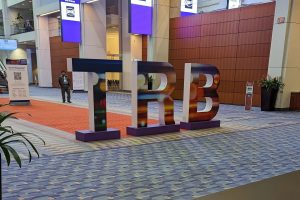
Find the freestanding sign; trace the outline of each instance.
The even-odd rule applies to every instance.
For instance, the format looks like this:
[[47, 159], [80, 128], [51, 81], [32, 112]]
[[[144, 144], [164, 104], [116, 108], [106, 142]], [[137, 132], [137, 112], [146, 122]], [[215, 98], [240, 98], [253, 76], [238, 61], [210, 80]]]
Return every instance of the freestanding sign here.
[[65, 42], [71, 42], [80, 43], [81, 41], [81, 32], [80, 11], [80, 0], [60, 0], [61, 16], [61, 31], [62, 41]]
[[76, 131], [76, 139], [82, 141], [86, 142], [91, 141], [113, 139], [120, 139], [120, 130], [109, 128], [107, 128], [106, 103], [106, 78], [105, 76], [106, 72], [122, 72], [122, 61], [118, 60], [112, 60], [90, 59], [68, 58], [67, 61], [68, 71], [77, 72], [88, 72], [88, 89], [89, 111], [89, 130]]
[[135, 34], [150, 35], [152, 34], [152, 19], [153, 15], [152, 0], [129, 0], [129, 33]]
[[228, 9], [232, 9], [239, 8], [241, 5], [241, 0], [228, 0], [228, 6], [227, 4]]
[[[184, 115], [183, 121], [179, 124], [176, 124], [174, 118], [174, 101], [172, 97], [176, 84], [176, 72], [174, 68], [170, 63], [164, 62], [154, 62], [132, 61], [132, 89], [131, 93], [132, 103], [132, 126], [126, 128], [128, 135], [137, 136], [141, 136], [167, 133], [180, 132], [180, 128], [188, 130], [220, 127], [220, 121], [212, 119], [217, 115], [219, 108], [219, 99], [217, 91], [220, 81], [220, 73], [216, 66], [208, 65], [186, 63], [185, 68], [184, 99], [183, 107]], [[116, 60], [84, 59], [76, 58], [67, 58], [68, 71], [79, 72], [88, 72], [89, 91], [89, 114], [90, 130], [76, 131], [76, 139], [84, 142], [111, 139], [120, 139], [120, 131], [116, 129], [111, 129], [107, 128], [106, 106], [106, 83], [105, 72], [118, 72], [122, 73], [122, 61]], [[144, 76], [145, 77], [153, 73], [160, 75], [160, 86], [152, 91], [138, 84], [138, 77]], [[159, 104], [159, 123], [155, 125], [148, 125], [148, 103], [156, 100]], [[197, 109], [197, 105], [204, 97], [206, 100], [206, 108], [198, 113]], [[200, 86], [199, 83], [201, 74], [205, 75], [207, 80], [205, 86]]]
[[72, 72], [73, 88], [74, 93], [76, 91], [83, 91], [84, 89], [84, 73], [82, 72]]
[[246, 88], [245, 103], [245, 110], [251, 110], [252, 108], [253, 95], [254, 91], [254, 83], [252, 82], [247, 82], [246, 84]]
[[[132, 121], [132, 126], [127, 128], [127, 132], [129, 135], [138, 136], [150, 135], [164, 133], [179, 132], [180, 126], [175, 124], [174, 117], [174, 101], [171, 96], [175, 89], [176, 81], [176, 74], [175, 70], [171, 64], [163, 62], [150, 62], [134, 61], [132, 65]], [[159, 88], [156, 90], [151, 90], [140, 88], [138, 88], [138, 76], [141, 75], [145, 76], [150, 73], [156, 73], [161, 75], [161, 82]], [[159, 105], [159, 125], [149, 126], [147, 123], [148, 119], [147, 114], [148, 107], [147, 106], [150, 101], [158, 101]]]
[[7, 59], [6, 61], [7, 75], [9, 94], [10, 104], [13, 105], [29, 105], [30, 103], [29, 88], [28, 71], [27, 64], [27, 60], [13, 60]]
[[199, 13], [198, 12], [198, 0], [181, 0], [181, 9], [180, 7], [181, 12], [181, 16], [187, 16], [195, 14]]

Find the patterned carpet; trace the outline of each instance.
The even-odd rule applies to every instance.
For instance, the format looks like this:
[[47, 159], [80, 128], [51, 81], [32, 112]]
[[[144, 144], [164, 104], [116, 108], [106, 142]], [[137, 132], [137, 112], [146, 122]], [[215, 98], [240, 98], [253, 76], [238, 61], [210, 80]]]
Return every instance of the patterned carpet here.
[[[76, 107], [72, 106], [69, 104], [61, 104], [35, 100], [31, 100], [31, 105], [23, 107], [21, 106], [8, 106], [0, 108], [0, 112], [7, 111], [20, 113], [16, 116], [21, 119], [47, 126], [74, 134], [78, 130], [88, 130], [88, 109], [84, 108]], [[118, 114], [109, 112], [107, 113], [108, 125], [109, 128], [117, 128], [121, 130], [121, 137], [127, 137], [126, 131], [126, 127], [131, 125], [131, 117], [127, 115], [122, 114]], [[5, 98], [0, 98], [0, 104], [8, 104], [9, 100]], [[149, 124], [153, 124], [158, 122], [155, 120], [149, 120]]]
[[[129, 137], [120, 140], [103, 142], [83, 143], [74, 140], [74, 135], [48, 127], [20, 120], [8, 122], [20, 130], [33, 131], [41, 135], [47, 142], [46, 147], [38, 146], [42, 153], [42, 158], [33, 160], [31, 164], [24, 163], [23, 169], [19, 169], [15, 163], [8, 169], [3, 160], [3, 193], [4, 199], [37, 199], [41, 200], [56, 199], [100, 199], [126, 199], [130, 200], [137, 199], [162, 199], [188, 200], [276, 176], [295, 171], [300, 169], [300, 112], [261, 112], [255, 108], [250, 112], [244, 111], [243, 107], [222, 105], [217, 118], [222, 121], [221, 128], [196, 131], [192, 131], [139, 138]], [[110, 111], [118, 110], [122, 113], [130, 113], [130, 94], [115, 94], [111, 93], [107, 95], [110, 103], [108, 106]], [[55, 89], [38, 89], [33, 91], [35, 98], [53, 101], [59, 101], [59, 94]], [[181, 116], [182, 102], [176, 101], [175, 113], [178, 120]], [[157, 103], [150, 104], [151, 115], [157, 116]], [[85, 106], [84, 102], [74, 96], [73, 101], [76, 105]], [[23, 157], [27, 158], [24, 149], [19, 149]], [[80, 94], [81, 98], [86, 98], [86, 94]], [[46, 97], [36, 95], [41, 92]]]

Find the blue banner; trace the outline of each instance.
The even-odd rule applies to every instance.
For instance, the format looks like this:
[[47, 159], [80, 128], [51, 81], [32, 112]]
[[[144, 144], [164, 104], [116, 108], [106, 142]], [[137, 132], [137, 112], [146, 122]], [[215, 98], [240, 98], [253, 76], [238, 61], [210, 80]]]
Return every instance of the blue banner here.
[[181, 16], [186, 16], [193, 15], [198, 13], [198, 0], [181, 0]]
[[152, 0], [130, 0], [129, 9], [129, 32], [133, 34], [153, 35], [152, 34], [152, 19], [153, 15]]
[[80, 0], [60, 0], [61, 16], [61, 31], [62, 41], [65, 42], [69, 42], [80, 43], [81, 41], [81, 30], [80, 9]]

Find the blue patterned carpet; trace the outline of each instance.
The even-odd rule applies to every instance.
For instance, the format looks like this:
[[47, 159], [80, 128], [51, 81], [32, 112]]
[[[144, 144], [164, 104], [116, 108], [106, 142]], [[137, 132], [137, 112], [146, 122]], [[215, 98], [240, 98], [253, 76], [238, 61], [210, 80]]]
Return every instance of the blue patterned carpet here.
[[[257, 110], [246, 112], [240, 107], [234, 106], [223, 106], [218, 118], [222, 120], [225, 127], [239, 127], [229, 133], [220, 129], [213, 129], [219, 133], [203, 136], [183, 137], [166, 141], [159, 141], [149, 144], [142, 144], [123, 147], [113, 146], [113, 148], [68, 153], [44, 155], [42, 158], [33, 160], [31, 164], [26, 164], [19, 170], [14, 162], [8, 171], [3, 160], [3, 192], [4, 199], [38, 199], [42, 200], [55, 199], [68, 199], [72, 200], [79, 199], [115, 199], [119, 200], [148, 199], [158, 200], [169, 199], [188, 200], [250, 183], [294, 171], [300, 170], [300, 113], [284, 112], [264, 113]], [[64, 148], [62, 145], [55, 148]], [[180, 111], [180, 106], [175, 109]]]

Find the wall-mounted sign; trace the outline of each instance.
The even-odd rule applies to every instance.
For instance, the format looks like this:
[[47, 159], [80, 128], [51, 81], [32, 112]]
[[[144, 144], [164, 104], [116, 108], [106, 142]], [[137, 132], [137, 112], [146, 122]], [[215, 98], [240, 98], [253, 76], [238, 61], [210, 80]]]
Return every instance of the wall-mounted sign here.
[[0, 40], [0, 50], [8, 50], [6, 51], [15, 50], [17, 49], [17, 40], [1, 39]]
[[228, 9], [230, 9], [239, 8], [241, 5], [241, 0], [228, 0]]
[[28, 71], [27, 60], [13, 60], [7, 59], [6, 62], [8, 86], [9, 90], [9, 94], [10, 104], [13, 105], [27, 105], [30, 103], [29, 96], [29, 88]]
[[181, 0], [181, 16], [187, 16], [195, 14], [197, 14], [198, 10], [198, 0]]
[[281, 24], [285, 23], [285, 17], [278, 17], [277, 22], [277, 24]]
[[61, 14], [61, 29], [62, 41], [65, 42], [71, 42], [80, 43], [81, 41], [81, 32], [80, 11], [80, 0], [60, 0]]
[[152, 19], [153, 15], [152, 0], [130, 0], [129, 7], [129, 33], [136, 34], [151, 35], [152, 33]]

